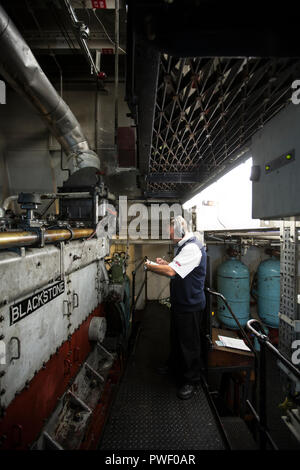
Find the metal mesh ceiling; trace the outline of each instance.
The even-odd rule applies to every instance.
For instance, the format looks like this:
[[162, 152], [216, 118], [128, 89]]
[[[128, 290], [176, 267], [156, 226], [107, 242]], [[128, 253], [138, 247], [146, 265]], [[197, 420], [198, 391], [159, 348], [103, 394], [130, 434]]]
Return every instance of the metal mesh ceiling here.
[[[244, 146], [251, 136], [289, 102], [291, 95], [291, 85], [293, 80], [299, 77], [299, 60], [285, 58], [281, 59], [249, 58], [177, 58], [162, 54], [160, 64], [151, 152], [149, 166], [148, 191], [174, 191], [185, 192], [205, 181], [206, 177], [217, 171], [219, 167], [228, 161], [233, 154]], [[194, 181], [190, 175], [185, 184], [172, 182], [171, 174], [178, 173], [194, 175]], [[166, 173], [170, 176], [168, 182], [164, 182], [163, 177]]]

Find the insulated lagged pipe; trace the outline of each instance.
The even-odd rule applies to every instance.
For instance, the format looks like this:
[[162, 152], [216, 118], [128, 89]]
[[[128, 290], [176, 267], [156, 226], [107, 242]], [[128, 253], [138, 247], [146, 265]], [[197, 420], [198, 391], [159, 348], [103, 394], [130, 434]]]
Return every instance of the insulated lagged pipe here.
[[98, 156], [90, 148], [86, 138], [83, 133], [79, 123], [70, 109], [54, 88], [40, 67], [31, 50], [0, 4], [0, 72], [4, 79], [20, 94], [35, 107], [52, 133], [61, 145], [67, 156], [69, 168], [72, 174], [79, 170], [88, 168], [96, 169], [100, 169], [100, 162]]

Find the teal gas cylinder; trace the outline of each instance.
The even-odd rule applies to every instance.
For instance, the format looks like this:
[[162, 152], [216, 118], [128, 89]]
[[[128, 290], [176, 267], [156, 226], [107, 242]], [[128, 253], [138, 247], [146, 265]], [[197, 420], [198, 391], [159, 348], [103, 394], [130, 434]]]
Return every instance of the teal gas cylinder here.
[[257, 271], [257, 287], [258, 309], [258, 314], [262, 322], [268, 326], [274, 328], [279, 328], [279, 319], [278, 315], [280, 306], [280, 261], [273, 257], [261, 262]]
[[[222, 293], [227, 300], [233, 312], [236, 316], [242, 326], [245, 326], [249, 319], [250, 311], [250, 278], [249, 271], [246, 265], [234, 258], [230, 258], [219, 266], [217, 273], [217, 278], [218, 292]], [[225, 326], [232, 329], [238, 329], [236, 323], [222, 300], [218, 298], [218, 309], [217, 309], [219, 321]]]

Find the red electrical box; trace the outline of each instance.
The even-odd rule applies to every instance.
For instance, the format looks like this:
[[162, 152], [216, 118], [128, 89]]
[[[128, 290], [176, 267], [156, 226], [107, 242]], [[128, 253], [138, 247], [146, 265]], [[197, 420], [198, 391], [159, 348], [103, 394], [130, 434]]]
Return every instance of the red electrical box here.
[[107, 8], [106, 4], [106, 0], [93, 0], [91, 1], [92, 5], [92, 8], [99, 9], [105, 9]]
[[135, 132], [134, 128], [130, 127], [118, 127], [118, 163], [120, 167], [136, 167], [136, 161], [135, 138]]

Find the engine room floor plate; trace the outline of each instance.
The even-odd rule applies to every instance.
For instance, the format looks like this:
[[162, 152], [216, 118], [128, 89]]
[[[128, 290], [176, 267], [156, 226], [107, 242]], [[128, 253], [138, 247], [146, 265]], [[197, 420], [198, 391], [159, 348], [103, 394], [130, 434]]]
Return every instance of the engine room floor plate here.
[[176, 393], [177, 387], [170, 376], [160, 376], [157, 372], [157, 368], [166, 361], [168, 354], [169, 322], [169, 312], [167, 308], [155, 303], [149, 303], [144, 313], [139, 336], [134, 353], [130, 359], [101, 439], [100, 450], [207, 450], [226, 449], [202, 386], [198, 386], [192, 399], [183, 401], [177, 398]]

